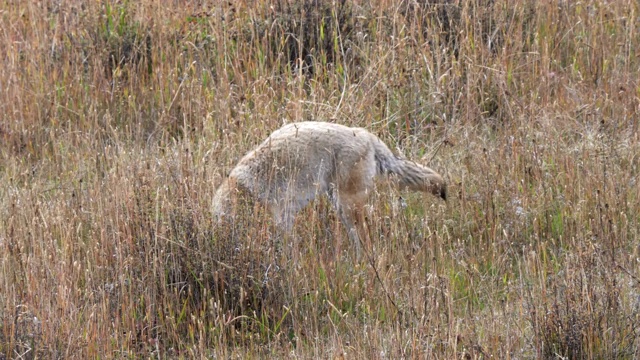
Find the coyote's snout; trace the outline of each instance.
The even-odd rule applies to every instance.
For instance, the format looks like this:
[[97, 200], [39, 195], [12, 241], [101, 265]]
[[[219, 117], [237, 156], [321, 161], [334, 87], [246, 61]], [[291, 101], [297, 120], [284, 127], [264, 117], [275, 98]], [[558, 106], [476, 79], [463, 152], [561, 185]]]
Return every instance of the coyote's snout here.
[[362, 236], [368, 237], [364, 229], [363, 207], [374, 185], [374, 179], [382, 174], [395, 175], [399, 188], [432, 193], [446, 200], [446, 184], [442, 177], [432, 169], [394, 155], [380, 139], [363, 128], [352, 128], [337, 124], [321, 122], [301, 122], [286, 125], [272, 133], [263, 143], [243, 157], [217, 190], [213, 200], [213, 214], [218, 219], [233, 215], [237, 197], [246, 196], [267, 206], [277, 226], [287, 232], [292, 226], [295, 214], [318, 195], [327, 194], [348, 232], [350, 238], [359, 246]]

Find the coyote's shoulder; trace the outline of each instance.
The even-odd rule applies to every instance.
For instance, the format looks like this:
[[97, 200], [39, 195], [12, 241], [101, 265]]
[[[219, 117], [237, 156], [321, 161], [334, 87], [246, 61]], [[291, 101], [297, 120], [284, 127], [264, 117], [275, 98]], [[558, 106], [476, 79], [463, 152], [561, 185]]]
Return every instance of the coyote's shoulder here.
[[372, 188], [376, 177], [382, 175], [396, 175], [399, 187], [431, 193], [446, 199], [446, 184], [441, 176], [429, 168], [394, 155], [380, 139], [363, 128], [354, 128], [332, 123], [320, 122], [300, 122], [286, 125], [275, 131], [258, 146], [243, 157], [218, 189], [214, 198], [214, 216], [219, 218], [232, 213], [235, 202], [233, 197], [243, 194], [269, 207], [277, 224], [285, 228], [290, 227], [297, 212], [318, 195], [328, 194], [352, 238], [358, 237], [355, 227], [356, 219]]

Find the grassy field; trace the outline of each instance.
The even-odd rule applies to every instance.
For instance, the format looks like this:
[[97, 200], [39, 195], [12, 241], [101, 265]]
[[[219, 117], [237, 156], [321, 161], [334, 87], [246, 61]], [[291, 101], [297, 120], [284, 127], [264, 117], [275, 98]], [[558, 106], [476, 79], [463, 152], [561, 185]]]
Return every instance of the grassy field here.
[[[639, 359], [640, 351], [640, 6], [637, 1], [389, 1], [186, 1], [1, 1], [0, 11], [0, 359], [71, 358], [152, 358], [455, 359]], [[428, 195], [401, 193], [382, 181], [371, 198], [368, 224], [375, 249], [367, 257], [357, 259], [346, 233], [325, 199], [302, 211], [293, 232], [276, 252], [273, 229], [260, 208], [248, 208], [234, 229], [216, 227], [211, 218], [211, 200], [216, 187], [241, 156], [284, 123], [302, 120], [323, 120], [367, 128], [399, 153], [432, 167], [450, 182], [447, 203]]]

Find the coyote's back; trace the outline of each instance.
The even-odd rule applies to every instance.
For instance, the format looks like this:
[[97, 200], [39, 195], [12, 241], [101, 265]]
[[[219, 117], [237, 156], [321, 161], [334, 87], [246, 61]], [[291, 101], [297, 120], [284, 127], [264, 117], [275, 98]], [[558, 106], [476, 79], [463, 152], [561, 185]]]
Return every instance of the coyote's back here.
[[218, 189], [214, 197], [213, 210], [215, 218], [232, 217], [238, 196], [246, 196], [267, 206], [271, 212], [277, 225], [287, 231], [292, 226], [295, 214], [318, 195], [327, 194], [353, 240], [359, 241], [359, 233], [364, 229], [356, 229], [363, 224], [362, 209], [373, 186], [376, 177], [384, 174], [396, 175], [399, 187], [418, 191], [429, 192], [446, 199], [446, 184], [441, 176], [429, 168], [395, 156], [379, 138], [362, 128], [353, 128], [327, 122], [301, 122], [286, 125], [275, 131], [256, 148], [243, 157]]

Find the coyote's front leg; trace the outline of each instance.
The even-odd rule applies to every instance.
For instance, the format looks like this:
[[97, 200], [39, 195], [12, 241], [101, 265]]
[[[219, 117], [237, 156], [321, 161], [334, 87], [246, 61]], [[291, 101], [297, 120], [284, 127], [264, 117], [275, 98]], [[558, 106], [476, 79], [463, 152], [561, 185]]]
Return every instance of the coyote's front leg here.
[[336, 211], [337, 211], [340, 219], [347, 231], [350, 241], [355, 245], [357, 258], [360, 259], [363, 249], [367, 252], [371, 250], [371, 240], [367, 228], [364, 214], [365, 212], [364, 206], [369, 195], [364, 191], [352, 194], [339, 193], [332, 202]]

